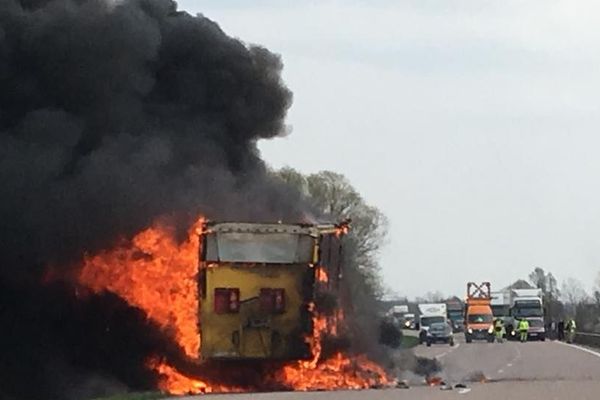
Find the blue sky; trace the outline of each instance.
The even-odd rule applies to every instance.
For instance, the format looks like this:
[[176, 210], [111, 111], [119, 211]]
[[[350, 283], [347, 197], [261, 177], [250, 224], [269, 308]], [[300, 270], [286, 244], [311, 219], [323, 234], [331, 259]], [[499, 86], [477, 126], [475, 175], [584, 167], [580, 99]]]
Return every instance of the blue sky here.
[[218, 1], [179, 0], [180, 8], [212, 18], [229, 34], [249, 43], [258, 43], [281, 55], [285, 65], [283, 78], [294, 93], [294, 102], [288, 117], [291, 135], [259, 144], [265, 159], [275, 167], [288, 165], [306, 172], [328, 169], [344, 173], [370, 202], [381, 208], [391, 221], [389, 240], [381, 258], [385, 282], [396, 292], [413, 296], [435, 289], [448, 294], [463, 294], [466, 281], [489, 279], [497, 288], [525, 276], [537, 265], [551, 271], [561, 280], [574, 276], [590, 290], [600, 269], [600, 156], [600, 134], [600, 51], [600, 4], [592, 1], [488, 1], [482, 0], [442, 1]]

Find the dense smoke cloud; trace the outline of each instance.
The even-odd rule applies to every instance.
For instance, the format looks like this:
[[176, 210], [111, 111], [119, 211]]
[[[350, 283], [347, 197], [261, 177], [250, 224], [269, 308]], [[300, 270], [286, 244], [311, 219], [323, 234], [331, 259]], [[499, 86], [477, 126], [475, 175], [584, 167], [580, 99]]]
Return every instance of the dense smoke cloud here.
[[84, 250], [92, 251], [121, 235], [128, 236], [146, 226], [159, 214], [191, 219], [201, 212], [212, 218], [279, 218], [293, 214], [283, 190], [267, 179], [256, 149], [256, 141], [285, 133], [284, 118], [291, 101], [291, 93], [280, 81], [281, 59], [264, 48], [246, 45], [225, 35], [216, 23], [178, 11], [173, 0], [78, 0], [30, 1], [5, 0], [0, 3], [0, 179], [4, 193], [0, 201], [2, 273], [6, 276], [48, 263], [61, 264]]
[[[0, 5], [0, 203], [0, 257], [1, 317], [0, 398], [83, 398], [100, 392], [80, 387], [82, 383], [102, 381], [141, 389], [152, 384], [139, 358], [165, 341], [147, 321], [115, 296], [82, 299], [70, 288], [48, 284], [37, 286], [50, 265], [54, 270], [76, 264], [83, 253], [108, 247], [119, 237], [130, 237], [160, 216], [171, 217], [183, 229], [200, 213], [214, 219], [300, 219], [300, 209], [287, 188], [269, 178], [257, 152], [256, 141], [285, 134], [284, 118], [292, 96], [281, 80], [281, 59], [262, 47], [249, 46], [224, 34], [217, 24], [204, 17], [180, 13], [172, 0], [1, 0]], [[111, 347], [111, 343], [132, 343], [136, 345]]]

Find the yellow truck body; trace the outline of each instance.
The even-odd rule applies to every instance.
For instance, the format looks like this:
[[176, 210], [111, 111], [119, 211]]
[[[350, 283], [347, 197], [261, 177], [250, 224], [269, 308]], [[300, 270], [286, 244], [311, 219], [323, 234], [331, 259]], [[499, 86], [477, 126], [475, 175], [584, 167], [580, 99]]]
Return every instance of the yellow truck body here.
[[215, 359], [277, 360], [306, 359], [311, 356], [309, 337], [312, 331], [312, 315], [315, 297], [319, 288], [318, 269], [324, 269], [329, 277], [325, 285], [333, 285], [341, 276], [341, 264], [340, 227], [335, 225], [226, 223], [212, 223], [205, 226], [201, 234], [200, 266], [199, 270], [200, 314], [199, 318], [201, 339], [200, 356], [202, 360]]

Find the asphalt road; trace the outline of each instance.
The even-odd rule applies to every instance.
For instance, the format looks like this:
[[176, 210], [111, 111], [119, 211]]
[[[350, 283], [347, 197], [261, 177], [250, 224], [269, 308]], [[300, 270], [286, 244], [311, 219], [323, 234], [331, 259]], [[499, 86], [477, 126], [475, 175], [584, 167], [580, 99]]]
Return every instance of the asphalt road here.
[[[449, 384], [463, 383], [467, 384], [467, 389], [440, 390], [440, 387], [429, 387], [423, 383], [422, 378], [415, 376], [403, 376], [410, 381], [410, 388], [404, 389], [299, 393], [270, 393], [235, 395], [218, 395], [219, 400], [285, 400], [289, 399], [324, 400], [367, 400], [372, 399], [393, 400], [450, 399], [463, 398], [467, 399], [504, 400], [508, 398], [527, 399], [596, 400], [600, 399], [600, 352], [551, 341], [522, 343], [514, 342], [497, 343], [475, 342], [468, 344], [464, 342], [462, 335], [458, 335], [457, 345], [453, 347], [447, 345], [419, 346], [415, 351], [417, 355], [436, 358], [443, 364], [443, 370], [439, 375]], [[198, 399], [199, 397], [190, 396], [182, 399]]]

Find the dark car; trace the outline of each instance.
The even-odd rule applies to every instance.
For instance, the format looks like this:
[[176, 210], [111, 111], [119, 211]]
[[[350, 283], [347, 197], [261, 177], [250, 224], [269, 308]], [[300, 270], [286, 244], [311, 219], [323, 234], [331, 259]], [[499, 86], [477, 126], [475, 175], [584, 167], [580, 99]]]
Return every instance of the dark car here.
[[429, 328], [427, 332], [426, 341], [427, 346], [431, 346], [432, 343], [446, 343], [453, 347], [454, 343], [454, 337], [452, 328], [449, 323], [443, 322], [437, 323], [432, 323]]

